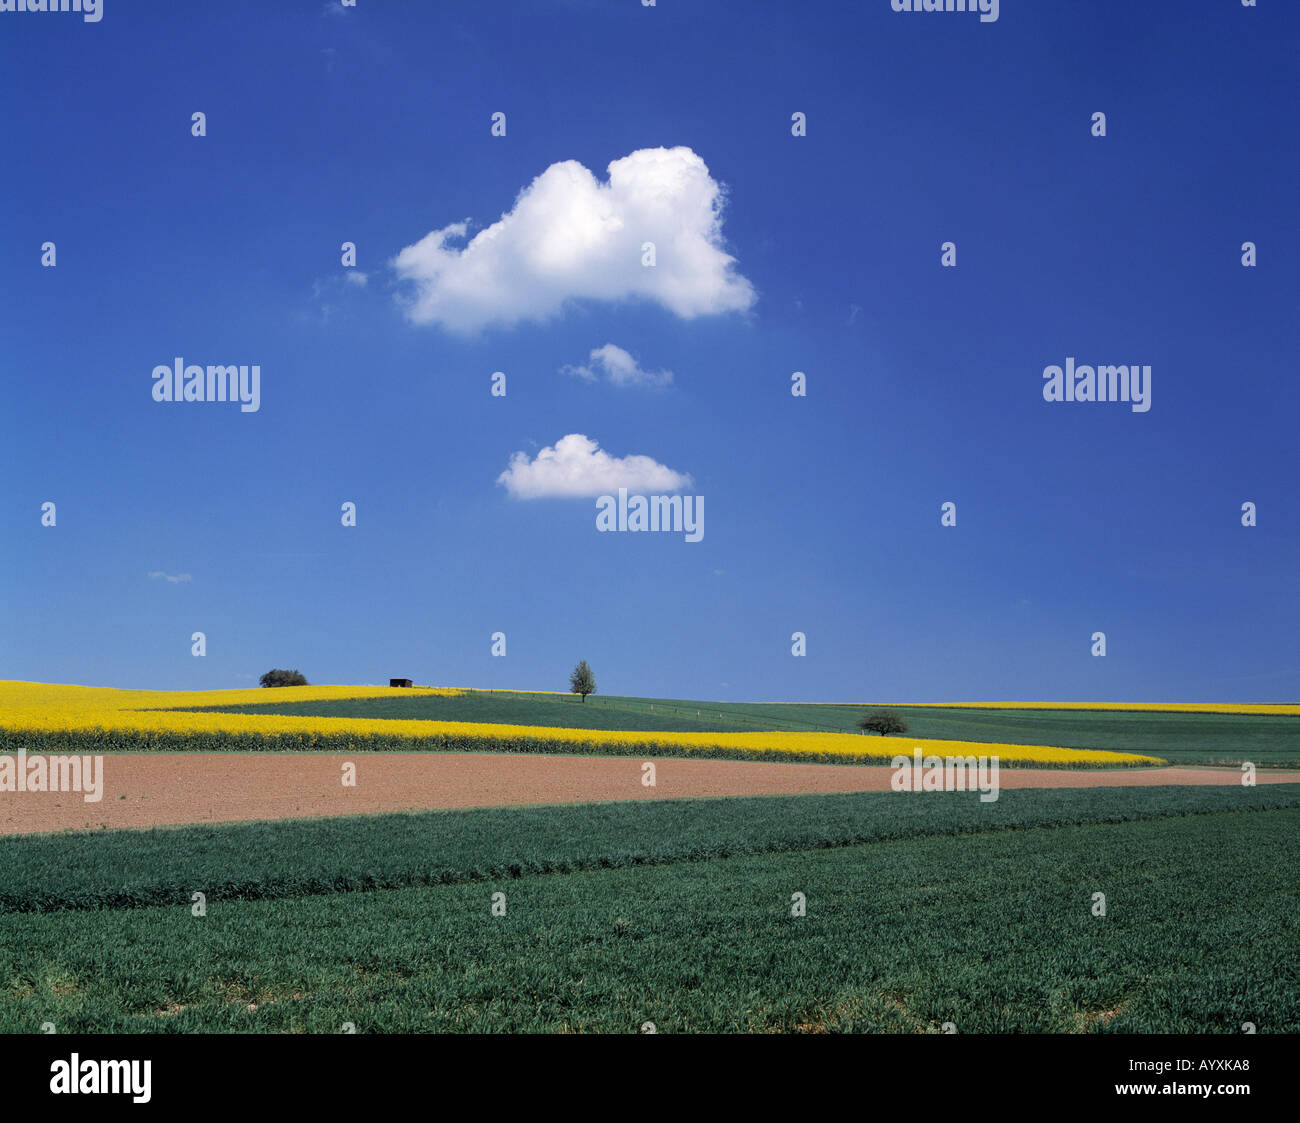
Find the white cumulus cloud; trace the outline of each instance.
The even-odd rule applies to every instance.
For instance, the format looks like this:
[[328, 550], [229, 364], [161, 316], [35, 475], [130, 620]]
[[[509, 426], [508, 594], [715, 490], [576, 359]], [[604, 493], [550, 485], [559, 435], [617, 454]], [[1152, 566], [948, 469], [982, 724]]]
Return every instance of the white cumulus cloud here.
[[673, 374], [671, 370], [649, 371], [642, 369], [630, 353], [611, 342], [591, 350], [587, 364], [564, 366], [562, 372], [574, 375], [589, 381], [597, 381], [603, 374], [610, 383], [619, 386], [666, 386], [672, 382]]
[[[572, 300], [619, 301], [637, 299], [658, 303], [683, 319], [749, 309], [757, 297], [750, 282], [735, 271], [735, 259], [722, 248], [723, 189], [694, 150], [681, 146], [638, 150], [609, 164], [604, 183], [575, 159], [552, 164], [519, 193], [511, 210], [460, 248], [448, 244], [466, 238], [469, 220], [446, 225], [399, 251], [391, 265], [412, 290], [402, 297], [409, 320], [421, 324], [434, 323], [457, 332], [472, 332], [486, 325], [547, 320]], [[643, 243], [654, 242], [656, 265], [643, 266]]]
[[638, 493], [661, 493], [677, 491], [691, 485], [691, 476], [675, 471], [645, 455], [613, 456], [601, 449], [596, 441], [582, 434], [569, 434], [542, 450], [532, 459], [522, 450], [513, 454], [509, 466], [496, 480], [514, 498], [521, 499], [593, 497], [615, 493], [621, 486]]

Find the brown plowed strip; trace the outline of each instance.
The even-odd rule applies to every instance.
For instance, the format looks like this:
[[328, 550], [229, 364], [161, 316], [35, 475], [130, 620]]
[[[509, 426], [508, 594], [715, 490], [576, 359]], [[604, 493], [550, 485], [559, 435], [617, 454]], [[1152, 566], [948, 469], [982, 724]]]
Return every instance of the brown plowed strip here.
[[[104, 790], [102, 801], [87, 804], [80, 793], [0, 792], [0, 834], [210, 823], [448, 808], [739, 795], [823, 793], [890, 790], [889, 767], [724, 761], [704, 759], [438, 753], [306, 754], [175, 753], [171, 754], [103, 754]], [[1000, 769], [999, 784], [1006, 788], [1241, 784], [1241, 771], [1232, 768], [1174, 767], [1146, 770], [1085, 771]], [[1258, 772], [1258, 783], [1300, 782], [1300, 772]], [[654, 788], [641, 783], [643, 759], [654, 759], [657, 773]], [[341, 765], [347, 760], [356, 763], [356, 787], [343, 787]]]

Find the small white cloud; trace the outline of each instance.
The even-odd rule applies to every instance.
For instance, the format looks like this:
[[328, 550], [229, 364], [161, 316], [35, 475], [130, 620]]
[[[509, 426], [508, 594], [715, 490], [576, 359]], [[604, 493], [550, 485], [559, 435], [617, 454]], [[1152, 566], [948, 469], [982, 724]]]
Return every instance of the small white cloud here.
[[338, 272], [313, 281], [311, 294], [315, 312], [320, 316], [321, 320], [327, 322], [337, 313], [346, 306], [352, 292], [367, 287], [368, 274], [354, 267], [345, 267]]
[[[412, 285], [413, 293], [402, 298], [408, 318], [416, 324], [434, 323], [456, 332], [472, 332], [486, 325], [546, 320], [574, 300], [624, 301], [633, 298], [656, 302], [683, 319], [749, 309], [757, 298], [750, 282], [735, 271], [735, 259], [724, 250], [722, 232], [723, 186], [713, 179], [703, 160], [688, 147], [641, 149], [608, 164], [608, 182], [601, 182], [577, 160], [553, 163], [519, 193], [511, 210], [459, 249], [448, 244], [468, 236], [469, 220], [444, 226], [401, 250], [391, 263], [399, 277]], [[655, 265], [643, 265], [643, 244], [654, 243]]]
[[621, 486], [638, 493], [663, 493], [677, 491], [691, 485], [691, 477], [673, 470], [645, 455], [615, 457], [600, 449], [597, 442], [581, 434], [570, 434], [542, 450], [531, 460], [525, 452], [519, 451], [512, 455], [509, 468], [500, 475], [496, 482], [505, 488], [512, 498], [521, 499], [593, 497], [615, 493]]
[[188, 583], [192, 582], [192, 575], [188, 574], [181, 574], [171, 575], [161, 571], [150, 571], [147, 576], [153, 580], [164, 580], [172, 584], [183, 583]]
[[589, 381], [597, 381], [603, 373], [610, 383], [619, 386], [646, 386], [661, 387], [672, 383], [673, 373], [669, 369], [655, 372], [643, 370], [629, 352], [609, 342], [603, 346], [592, 350], [587, 364], [577, 365], [567, 365], [561, 369], [563, 373], [571, 374]]

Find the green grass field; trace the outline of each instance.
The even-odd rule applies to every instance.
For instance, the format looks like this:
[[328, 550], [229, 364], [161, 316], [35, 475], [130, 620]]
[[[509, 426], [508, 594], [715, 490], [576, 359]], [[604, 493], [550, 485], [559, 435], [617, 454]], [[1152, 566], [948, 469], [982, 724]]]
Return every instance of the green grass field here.
[[[46, 1021], [60, 1031], [340, 1031], [348, 1021], [359, 1031], [634, 1031], [651, 1020], [659, 1031], [936, 1031], [948, 1020], [961, 1032], [1238, 1032], [1248, 1020], [1262, 1033], [1300, 1031], [1296, 865], [1300, 858], [1300, 784], [1264, 788], [1016, 790], [987, 805], [960, 793], [901, 798], [889, 793], [506, 809], [0, 840], [0, 1032], [33, 1032]], [[207, 916], [191, 915], [190, 893], [207, 892]], [[807, 916], [790, 916], [793, 893], [806, 896]], [[1107, 916], [1092, 915], [1093, 893], [1106, 893]], [[505, 893], [506, 916], [490, 915], [495, 892]]]
[[[913, 737], [1011, 744], [1039, 744], [1075, 749], [1132, 752], [1156, 756], [1176, 764], [1238, 764], [1248, 759], [1260, 767], [1300, 767], [1300, 716], [1124, 711], [1024, 710], [899, 706]], [[724, 703], [592, 695], [584, 704], [575, 696], [487, 691], [448, 697], [411, 697], [397, 692], [389, 698], [291, 704], [269, 700], [265, 705], [231, 708], [239, 713], [271, 712], [297, 715], [480, 722], [615, 730], [690, 731], [816, 730], [857, 733], [856, 721], [870, 706], [767, 703]]]

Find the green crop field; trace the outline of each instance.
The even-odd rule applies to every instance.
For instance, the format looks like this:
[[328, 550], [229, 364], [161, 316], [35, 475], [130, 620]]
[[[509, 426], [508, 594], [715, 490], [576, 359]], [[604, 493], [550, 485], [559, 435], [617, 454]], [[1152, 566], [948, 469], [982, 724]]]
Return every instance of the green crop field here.
[[[1132, 752], [1160, 757], [1174, 764], [1238, 764], [1248, 759], [1260, 767], [1300, 767], [1300, 716], [1108, 710], [1055, 710], [898, 706], [912, 736], [928, 739], [1053, 746], [1075, 749]], [[763, 730], [858, 732], [856, 720], [872, 707], [868, 704], [728, 703], [592, 695], [584, 704], [577, 697], [508, 691], [473, 691], [450, 697], [395, 696], [390, 698], [267, 704], [231, 708], [234, 712], [384, 719], [414, 719], [616, 730], [737, 732]]]
[[[1249, 1021], [1262, 1033], [1300, 1031], [1296, 865], [1300, 858], [1300, 784], [1256, 788], [1016, 790], [987, 805], [959, 792], [904, 798], [884, 793], [507, 809], [0, 839], [0, 1031], [169, 1031], [340, 1032], [483, 1030], [636, 1032], [648, 1020], [660, 1031], [937, 1031], [949, 1021], [961, 1032], [1238, 1032]], [[207, 916], [191, 915], [194, 891], [207, 894]], [[492, 916], [492, 893], [505, 893], [506, 915]], [[806, 916], [790, 915], [795, 893], [806, 897]], [[1094, 916], [1094, 893], [1106, 896], [1106, 916]]]
[[266, 692], [271, 696], [265, 704], [230, 707], [204, 707], [215, 712], [270, 713], [300, 716], [353, 717], [372, 719], [408, 719], [606, 730], [634, 730], [680, 732], [695, 731], [707, 732], [810, 728], [802, 725], [743, 721], [717, 716], [717, 708], [702, 710], [703, 717], [697, 718], [693, 707], [688, 713], [678, 704], [665, 703], [652, 710], [657, 700], [647, 700], [644, 706], [619, 703], [625, 700], [590, 697], [584, 705], [578, 698], [516, 692], [467, 692], [458, 695], [437, 697], [404, 695], [396, 690], [393, 697], [293, 703], [273, 701], [274, 691]]

